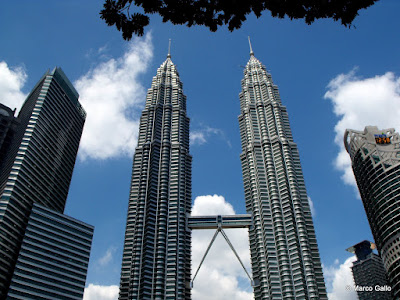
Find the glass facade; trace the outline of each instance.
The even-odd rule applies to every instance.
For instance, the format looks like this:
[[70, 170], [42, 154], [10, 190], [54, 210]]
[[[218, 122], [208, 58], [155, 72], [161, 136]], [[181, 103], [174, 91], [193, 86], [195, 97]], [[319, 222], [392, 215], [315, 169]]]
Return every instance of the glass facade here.
[[9, 290], [7, 299], [45, 299], [52, 300], [57, 299], [80, 300], [83, 296], [93, 234], [93, 227], [84, 223], [36, 204], [34, 204], [30, 215]]
[[192, 158], [189, 152], [189, 119], [186, 115], [186, 97], [183, 93], [182, 86], [177, 69], [168, 55], [166, 61], [160, 66], [147, 94], [146, 103], [140, 121], [138, 143], [133, 159], [132, 177], [122, 264], [119, 300], [144, 299], [190, 299], [191, 233], [186, 224], [186, 219], [191, 211], [191, 164]]
[[385, 129], [381, 130], [373, 126], [367, 126], [364, 131], [359, 131], [347, 129], [345, 133], [344, 142], [351, 159], [353, 171], [355, 176], [360, 194], [377, 248], [383, 261], [395, 299], [400, 298], [400, 180], [400, 135], [393, 129]]
[[7, 292], [29, 218], [33, 203], [39, 204], [59, 213], [63, 213], [86, 114], [78, 102], [78, 94], [59, 67], [54, 70], [45, 74], [38, 82], [25, 101], [18, 115], [19, 123], [7, 154], [2, 163], [3, 167], [0, 176], [0, 298], [4, 299]]
[[249, 231], [250, 246], [253, 277], [255, 283], [254, 292], [255, 299], [327, 299], [325, 286], [316, 238], [297, 147], [293, 140], [286, 107], [282, 105], [278, 89], [273, 83], [271, 75], [267, 72], [265, 66], [257, 59], [251, 51], [249, 60], [244, 70], [244, 77], [242, 81], [242, 90], [239, 95], [241, 112], [239, 116], [239, 122], [242, 147], [241, 159], [247, 212], [253, 216], [254, 225]]

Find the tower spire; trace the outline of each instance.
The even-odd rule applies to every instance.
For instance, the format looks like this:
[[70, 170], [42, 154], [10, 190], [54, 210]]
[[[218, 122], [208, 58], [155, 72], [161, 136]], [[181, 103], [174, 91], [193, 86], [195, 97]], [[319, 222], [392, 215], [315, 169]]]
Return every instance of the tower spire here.
[[255, 54], [254, 53], [252, 49], [251, 40], [250, 42], [250, 37], [248, 36], [249, 45], [250, 49], [250, 54], [251, 56]]
[[170, 49], [171, 51], [171, 39], [169, 39], [168, 53], [167, 58], [171, 58]]

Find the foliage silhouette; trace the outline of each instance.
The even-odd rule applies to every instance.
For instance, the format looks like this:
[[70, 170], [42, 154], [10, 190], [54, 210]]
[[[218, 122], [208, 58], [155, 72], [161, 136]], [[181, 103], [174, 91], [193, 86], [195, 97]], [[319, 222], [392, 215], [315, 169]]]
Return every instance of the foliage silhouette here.
[[[130, 40], [133, 34], [140, 36], [144, 35], [144, 27], [149, 25], [149, 14], [158, 14], [163, 18], [163, 22], [170, 22], [174, 24], [185, 24], [189, 27], [196, 25], [207, 26], [214, 33], [220, 26], [227, 25], [230, 31], [240, 28], [248, 15], [253, 12], [259, 18], [265, 10], [269, 10], [273, 17], [283, 18], [287, 16], [291, 19], [303, 19], [309, 25], [317, 19], [326, 18], [331, 18], [336, 21], [340, 21], [345, 27], [350, 27], [359, 10], [372, 5], [379, 0], [106, 0], [100, 14], [102, 19], [110, 26], [116, 26], [126, 40]], [[131, 12], [132, 7], [145, 13]]]

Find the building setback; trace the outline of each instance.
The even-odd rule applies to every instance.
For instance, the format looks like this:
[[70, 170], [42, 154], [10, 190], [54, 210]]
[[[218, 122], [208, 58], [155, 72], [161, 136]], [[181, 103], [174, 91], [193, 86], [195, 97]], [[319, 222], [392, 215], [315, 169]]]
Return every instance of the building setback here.
[[395, 299], [400, 298], [400, 180], [400, 138], [398, 133], [393, 129], [385, 129], [381, 130], [374, 126], [367, 126], [363, 131], [359, 131], [347, 129], [344, 136], [344, 141], [345, 147], [351, 158], [353, 170], [361, 197], [376, 245], [384, 264], [392, 290], [393, 295]]
[[186, 97], [183, 93], [182, 86], [177, 70], [169, 54], [158, 70], [147, 93], [146, 102], [140, 121], [139, 137], [133, 160], [132, 176], [122, 263], [119, 300], [144, 299], [190, 299], [191, 234], [186, 225], [186, 219], [191, 211], [191, 156], [189, 152], [189, 119], [186, 115]]
[[81, 300], [83, 296], [93, 234], [93, 227], [63, 214], [58, 213], [37, 204], [33, 204], [25, 234], [8, 293], [8, 299], [43, 299], [52, 300], [56, 299]]
[[[357, 259], [353, 264], [352, 271], [357, 293], [359, 300], [392, 300], [391, 292], [386, 290], [389, 287], [385, 269], [384, 268], [382, 260], [379, 256], [372, 251], [375, 246], [375, 244], [365, 240], [347, 249], [346, 250], [356, 255]], [[365, 286], [369, 290], [363, 290]], [[375, 290], [378, 285], [379, 289]]]
[[3, 167], [0, 176], [0, 298], [4, 299], [7, 293], [30, 217], [33, 204], [37, 204], [57, 213], [63, 213], [86, 114], [78, 101], [78, 94], [68, 79], [60, 68], [55, 68], [52, 72], [47, 72], [38, 82], [25, 101], [18, 115], [19, 123], [11, 142], [5, 158], [0, 163]]
[[266, 70], [265, 66], [255, 57], [250, 48], [250, 58], [244, 70], [244, 77], [242, 81], [242, 90], [239, 95], [241, 112], [239, 116], [239, 121], [242, 146], [241, 160], [245, 193], [246, 209], [253, 217], [254, 225], [249, 231], [251, 257], [253, 276], [255, 284], [254, 291], [254, 299], [327, 299], [325, 286], [311, 213], [303, 177], [298, 150], [292, 136], [286, 107], [282, 105], [277, 86], [273, 84], [271, 76]]

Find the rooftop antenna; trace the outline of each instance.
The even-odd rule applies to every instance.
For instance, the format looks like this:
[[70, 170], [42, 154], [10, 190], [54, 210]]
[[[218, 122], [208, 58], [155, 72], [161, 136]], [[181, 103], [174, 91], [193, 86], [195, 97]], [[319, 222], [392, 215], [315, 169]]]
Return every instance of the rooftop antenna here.
[[171, 51], [171, 39], [169, 39], [169, 43], [168, 52], [167, 58], [171, 58], [170, 49]]
[[248, 36], [249, 45], [250, 49], [250, 54], [251, 56], [255, 54], [254, 53], [252, 49], [251, 40], [250, 42], [250, 37]]

